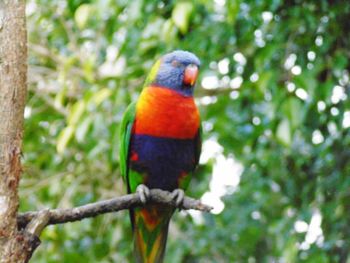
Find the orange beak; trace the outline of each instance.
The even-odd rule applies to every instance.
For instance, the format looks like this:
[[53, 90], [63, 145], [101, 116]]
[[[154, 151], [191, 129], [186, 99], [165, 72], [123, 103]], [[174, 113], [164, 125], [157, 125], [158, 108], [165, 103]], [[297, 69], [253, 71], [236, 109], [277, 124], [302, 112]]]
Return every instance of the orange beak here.
[[183, 82], [186, 86], [187, 85], [193, 86], [195, 83], [197, 79], [198, 75], [198, 67], [192, 63], [185, 68]]

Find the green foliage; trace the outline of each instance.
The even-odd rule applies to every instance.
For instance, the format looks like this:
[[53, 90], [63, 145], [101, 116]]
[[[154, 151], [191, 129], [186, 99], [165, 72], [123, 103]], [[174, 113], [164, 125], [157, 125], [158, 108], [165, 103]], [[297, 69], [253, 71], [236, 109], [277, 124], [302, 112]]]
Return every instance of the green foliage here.
[[[71, 0], [63, 1], [31, 0], [27, 3], [29, 37], [29, 91], [26, 112], [24, 147], [24, 172], [20, 191], [22, 211], [55, 207], [71, 207], [124, 194], [118, 162], [118, 129], [123, 113], [130, 102], [136, 100], [150, 67], [161, 54], [174, 49], [184, 49], [194, 52], [202, 60], [201, 75], [197, 86], [196, 95], [204, 125], [203, 139], [221, 144], [223, 149], [214, 154], [214, 148], [203, 149], [211, 158], [203, 161], [189, 187], [188, 195], [200, 197], [209, 190], [215, 194], [212, 183], [220, 158], [241, 163], [245, 169], [241, 175], [235, 170], [222, 170], [222, 182], [226, 173], [231, 180], [221, 198], [225, 207], [220, 213], [198, 216], [183, 212], [175, 214], [171, 224], [166, 262], [349, 262], [350, 240], [350, 201], [350, 152], [349, 53], [350, 3], [345, 1], [221, 1], [153, 1]], [[42, 244], [34, 256], [32, 262], [131, 262], [131, 233], [127, 211], [74, 223], [50, 227], [42, 235]], [[231, 182], [240, 178], [238, 186]]]

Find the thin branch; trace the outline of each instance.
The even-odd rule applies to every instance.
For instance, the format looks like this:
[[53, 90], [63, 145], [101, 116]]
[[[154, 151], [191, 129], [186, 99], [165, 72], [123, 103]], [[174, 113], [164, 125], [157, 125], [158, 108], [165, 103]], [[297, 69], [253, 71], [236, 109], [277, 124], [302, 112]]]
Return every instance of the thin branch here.
[[[122, 196], [107, 200], [97, 202], [69, 209], [62, 209], [42, 210], [47, 211], [48, 217], [47, 225], [57, 224], [61, 224], [69, 222], [79, 221], [83, 219], [97, 216], [103, 214], [132, 208], [145, 205], [141, 201], [138, 194], [136, 193]], [[173, 198], [172, 193], [158, 189], [151, 189], [149, 202], [167, 205], [185, 210], [192, 209], [208, 212], [213, 208], [203, 204], [198, 200], [185, 196], [182, 205], [177, 206]], [[26, 227], [26, 225], [39, 215], [43, 211], [37, 211], [33, 212], [20, 213], [17, 219], [19, 228], [21, 229]]]
[[49, 211], [47, 210], [42, 210], [37, 213], [37, 215], [27, 224], [26, 228], [26, 232], [27, 232], [36, 236], [39, 237], [43, 229], [46, 227], [49, 220]]

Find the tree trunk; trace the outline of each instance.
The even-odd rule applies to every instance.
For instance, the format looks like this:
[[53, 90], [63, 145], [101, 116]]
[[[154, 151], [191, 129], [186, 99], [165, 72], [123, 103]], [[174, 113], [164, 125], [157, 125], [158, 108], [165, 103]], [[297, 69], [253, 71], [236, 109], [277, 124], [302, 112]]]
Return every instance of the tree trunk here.
[[26, 95], [27, 67], [27, 45], [26, 32], [25, 9], [25, 0], [0, 0], [0, 262], [26, 262], [28, 258], [32, 236], [17, 230], [17, 212], [19, 203], [17, 191], [21, 173], [21, 165], [20, 161], [23, 127], [23, 117]]

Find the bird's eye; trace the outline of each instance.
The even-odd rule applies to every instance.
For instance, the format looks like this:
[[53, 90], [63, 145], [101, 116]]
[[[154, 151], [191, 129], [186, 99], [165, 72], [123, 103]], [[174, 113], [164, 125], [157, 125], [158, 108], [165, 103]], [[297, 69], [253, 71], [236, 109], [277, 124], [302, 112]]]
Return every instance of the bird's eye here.
[[178, 61], [176, 60], [174, 60], [171, 62], [172, 66], [176, 67], [180, 67], [181, 65], [182, 64]]

